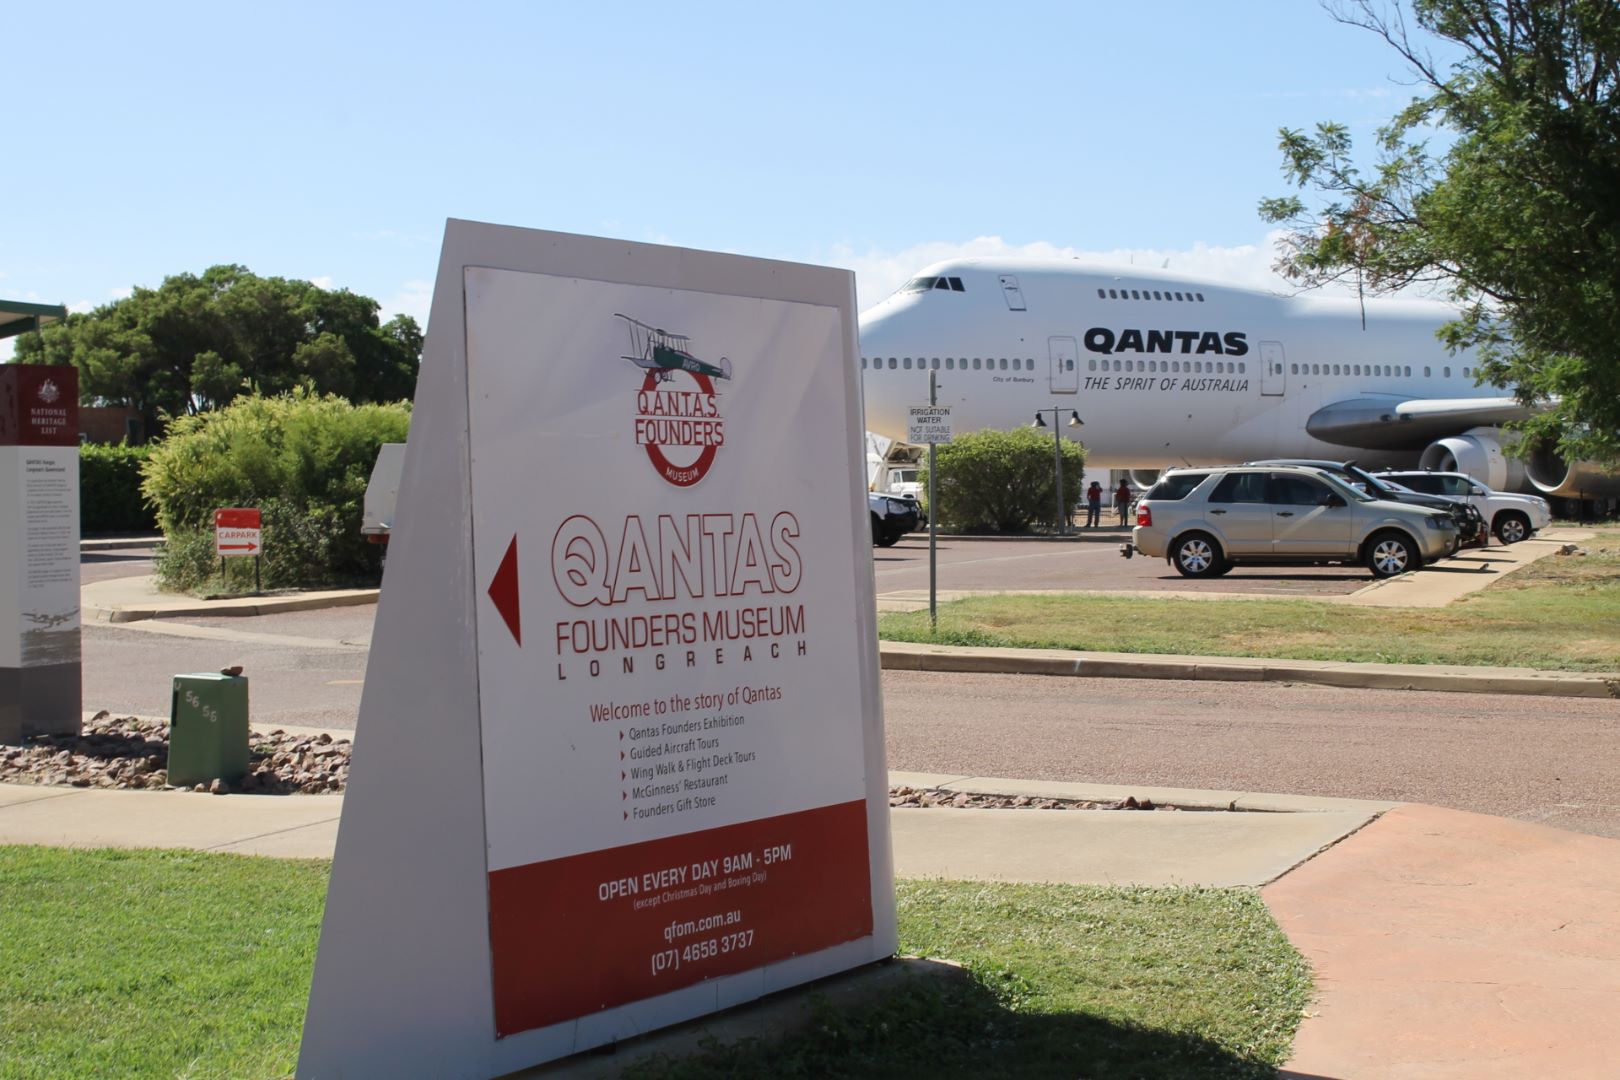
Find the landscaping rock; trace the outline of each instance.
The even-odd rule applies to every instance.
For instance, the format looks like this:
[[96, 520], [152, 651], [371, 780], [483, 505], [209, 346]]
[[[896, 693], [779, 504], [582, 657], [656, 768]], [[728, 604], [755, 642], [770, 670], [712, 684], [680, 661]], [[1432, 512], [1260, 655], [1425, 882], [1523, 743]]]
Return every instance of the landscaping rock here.
[[[163, 721], [114, 716], [103, 710], [87, 722], [81, 735], [34, 736], [23, 745], [0, 748], [0, 782], [143, 790], [171, 788], [167, 780], [168, 724]], [[336, 739], [324, 732], [311, 736], [293, 736], [278, 728], [267, 735], [249, 732], [249, 770], [236, 785], [219, 780], [190, 787], [196, 792], [274, 794], [341, 792], [344, 788], [352, 749], [351, 739]]]

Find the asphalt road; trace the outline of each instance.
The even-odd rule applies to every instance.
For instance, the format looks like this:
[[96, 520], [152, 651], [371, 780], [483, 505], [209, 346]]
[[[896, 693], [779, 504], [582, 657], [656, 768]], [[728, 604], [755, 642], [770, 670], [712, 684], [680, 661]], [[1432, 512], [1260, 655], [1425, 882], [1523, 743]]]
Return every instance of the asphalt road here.
[[891, 671], [883, 677], [889, 768], [1011, 777], [1414, 801], [1549, 824], [1603, 836], [1620, 837], [1620, 701], [1342, 689], [1298, 685], [938, 674]]
[[130, 549], [82, 554], [80, 571], [82, 584], [122, 577], [150, 575], [153, 571], [153, 552], [149, 549]]
[[[1115, 528], [1083, 532], [1076, 540], [979, 540], [943, 538], [938, 542], [938, 587], [943, 590], [1031, 590], [1054, 589], [1268, 593], [1286, 596], [1343, 595], [1370, 585], [1374, 580], [1365, 568], [1335, 566], [1279, 568], [1241, 567], [1220, 578], [1199, 580], [1182, 577], [1162, 559], [1120, 557], [1118, 548], [1130, 535], [1130, 530]], [[893, 547], [873, 549], [877, 593], [928, 588], [928, 540], [925, 532], [908, 535]]]
[[[1358, 690], [1269, 684], [1086, 679], [886, 672], [883, 676], [889, 768], [1023, 778], [1408, 800], [1535, 821], [1598, 835], [1620, 837], [1620, 701]], [[161, 620], [112, 626], [90, 624], [83, 631], [85, 708], [167, 716], [172, 674], [242, 665], [250, 678], [253, 718], [261, 723], [352, 728], [358, 714], [375, 606], [240, 618]], [[1042, 545], [981, 545], [1013, 556], [1026, 578], [1045, 572]], [[85, 574], [145, 573], [140, 552], [109, 559], [86, 557]]]

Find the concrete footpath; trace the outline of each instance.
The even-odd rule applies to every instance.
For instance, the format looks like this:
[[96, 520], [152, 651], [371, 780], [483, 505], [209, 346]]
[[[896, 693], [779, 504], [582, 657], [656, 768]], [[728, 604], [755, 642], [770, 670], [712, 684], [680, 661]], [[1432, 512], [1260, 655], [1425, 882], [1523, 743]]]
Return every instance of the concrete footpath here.
[[[897, 876], [1086, 884], [1255, 886], [1317, 974], [1317, 996], [1299, 1032], [1285, 1076], [1305, 1078], [1613, 1077], [1620, 1050], [1620, 872], [1620, 841], [1428, 806], [1240, 792], [1136, 788], [896, 772], [890, 783], [960, 792], [1114, 801], [1128, 794], [1179, 808], [1175, 811], [896, 809], [890, 812]], [[215, 796], [185, 792], [126, 792], [0, 784], [0, 844], [183, 848], [285, 857], [331, 857], [343, 796]]]
[[159, 591], [151, 576], [135, 576], [87, 583], [81, 587], [81, 619], [87, 623], [117, 624], [169, 618], [246, 617], [285, 612], [374, 604], [380, 591], [375, 588], [301, 591], [290, 590], [254, 596], [235, 596], [207, 599]]

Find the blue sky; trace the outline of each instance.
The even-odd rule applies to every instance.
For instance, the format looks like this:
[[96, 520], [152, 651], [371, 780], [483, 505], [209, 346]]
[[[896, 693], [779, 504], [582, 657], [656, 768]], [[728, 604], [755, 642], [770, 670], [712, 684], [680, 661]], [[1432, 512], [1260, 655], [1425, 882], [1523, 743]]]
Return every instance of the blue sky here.
[[355, 290], [424, 320], [444, 220], [450, 216], [852, 267], [866, 307], [926, 262], [956, 252], [1060, 251], [1145, 261], [1265, 285], [1271, 256], [1256, 200], [1284, 192], [1276, 129], [1335, 118], [1367, 140], [1412, 94], [1395, 53], [1369, 33], [1340, 25], [1310, 0], [1145, 3], [645, 4], [576, 3], [86, 4], [27, 4], [7, 15], [11, 137], [0, 180], [7, 221], [0, 239], [0, 297], [92, 307], [174, 274], [224, 262]]

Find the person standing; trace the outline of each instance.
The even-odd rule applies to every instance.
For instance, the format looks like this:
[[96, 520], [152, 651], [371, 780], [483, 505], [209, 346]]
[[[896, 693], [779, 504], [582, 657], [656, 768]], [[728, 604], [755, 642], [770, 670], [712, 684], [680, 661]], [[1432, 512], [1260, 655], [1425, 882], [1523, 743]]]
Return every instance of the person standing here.
[[1086, 493], [1087, 501], [1087, 528], [1093, 528], [1098, 527], [1100, 520], [1100, 513], [1102, 493], [1100, 482], [1092, 481]]
[[1127, 523], [1127, 517], [1131, 499], [1131, 492], [1126, 480], [1122, 478], [1114, 494], [1114, 504], [1118, 517], [1119, 524], [1123, 526]]

